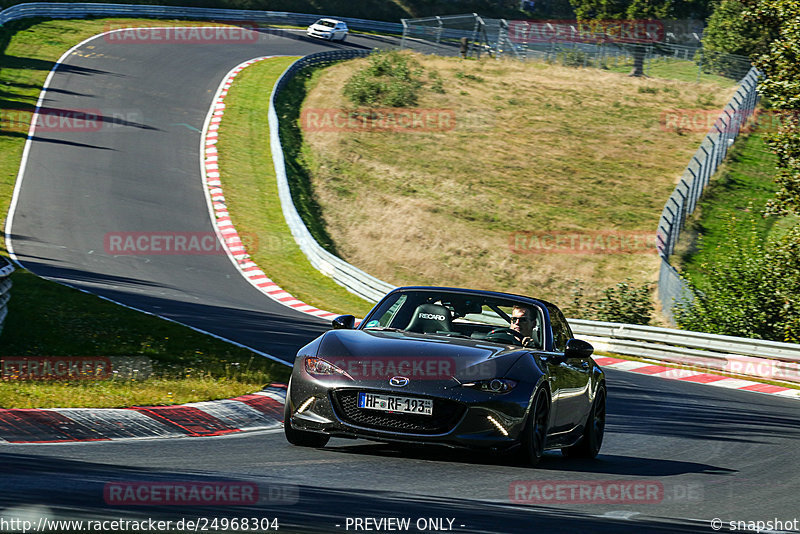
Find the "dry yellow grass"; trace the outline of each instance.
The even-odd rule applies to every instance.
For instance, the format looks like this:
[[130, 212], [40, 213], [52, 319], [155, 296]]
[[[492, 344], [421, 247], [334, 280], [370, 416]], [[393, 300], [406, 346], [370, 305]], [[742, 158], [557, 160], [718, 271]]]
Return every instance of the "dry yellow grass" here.
[[[429, 71], [437, 71], [444, 81], [445, 95], [424, 89], [418, 108], [452, 111], [457, 127], [448, 131], [383, 132], [321, 131], [305, 130], [305, 155], [328, 229], [344, 259], [374, 275], [395, 284], [453, 285], [510, 291], [532, 295], [566, 305], [576, 279], [591, 295], [628, 277], [637, 283], [656, 282], [658, 265], [656, 254], [611, 254], [515, 253], [508, 244], [515, 232], [567, 232], [593, 237], [601, 231], [648, 233], [653, 236], [663, 205], [705, 133], [671, 131], [661, 127], [661, 112], [670, 109], [721, 109], [733, 90], [712, 84], [696, 84], [660, 79], [636, 79], [605, 71], [495, 60], [475, 61], [417, 55], [427, 81]], [[350, 108], [340, 90], [349, 76], [368, 60], [357, 60], [326, 68], [304, 103], [303, 110]]]

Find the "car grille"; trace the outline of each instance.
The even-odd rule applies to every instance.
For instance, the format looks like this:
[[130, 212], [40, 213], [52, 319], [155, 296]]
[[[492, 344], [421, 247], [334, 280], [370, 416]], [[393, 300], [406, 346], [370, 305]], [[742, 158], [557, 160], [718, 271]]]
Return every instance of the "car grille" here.
[[[346, 423], [366, 428], [395, 432], [419, 434], [441, 434], [450, 431], [462, 417], [466, 408], [458, 402], [442, 399], [434, 399], [433, 408], [433, 415], [429, 416], [416, 414], [394, 413], [360, 409], [356, 406], [359, 390], [334, 390], [332, 396], [334, 409], [338, 417]], [[375, 391], [374, 393], [388, 394], [384, 391]]]

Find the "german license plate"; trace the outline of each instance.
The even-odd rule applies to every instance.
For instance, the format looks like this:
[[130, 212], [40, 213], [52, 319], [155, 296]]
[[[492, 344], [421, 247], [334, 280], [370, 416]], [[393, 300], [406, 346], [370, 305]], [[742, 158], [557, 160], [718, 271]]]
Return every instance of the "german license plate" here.
[[432, 415], [433, 409], [433, 400], [429, 399], [422, 399], [388, 395], [384, 395], [360, 392], [358, 396], [358, 407], [364, 409], [425, 415]]

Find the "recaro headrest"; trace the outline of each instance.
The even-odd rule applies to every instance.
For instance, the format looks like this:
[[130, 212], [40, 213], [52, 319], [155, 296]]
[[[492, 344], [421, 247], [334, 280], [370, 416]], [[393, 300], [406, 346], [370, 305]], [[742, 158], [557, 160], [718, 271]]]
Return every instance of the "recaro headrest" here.
[[431, 333], [439, 331], [452, 331], [452, 316], [450, 310], [443, 306], [435, 304], [421, 304], [416, 309], [406, 330], [421, 333]]

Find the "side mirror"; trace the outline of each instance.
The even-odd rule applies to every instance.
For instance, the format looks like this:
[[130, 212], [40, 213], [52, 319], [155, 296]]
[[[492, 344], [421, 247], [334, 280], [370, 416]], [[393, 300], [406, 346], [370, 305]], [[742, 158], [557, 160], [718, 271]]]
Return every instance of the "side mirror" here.
[[333, 329], [353, 329], [355, 326], [355, 317], [352, 315], [342, 315], [337, 317], [332, 320], [332, 325]]
[[572, 338], [567, 341], [565, 352], [565, 356], [568, 358], [586, 358], [590, 357], [594, 350], [593, 346], [587, 342], [576, 338]]

